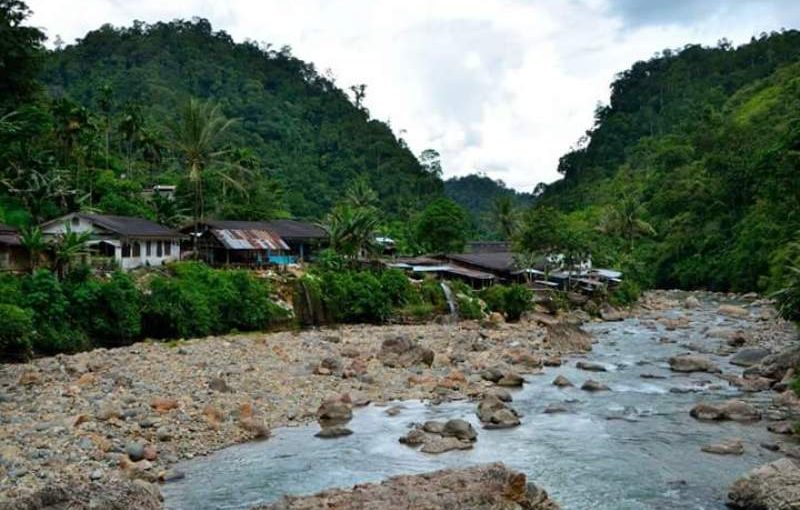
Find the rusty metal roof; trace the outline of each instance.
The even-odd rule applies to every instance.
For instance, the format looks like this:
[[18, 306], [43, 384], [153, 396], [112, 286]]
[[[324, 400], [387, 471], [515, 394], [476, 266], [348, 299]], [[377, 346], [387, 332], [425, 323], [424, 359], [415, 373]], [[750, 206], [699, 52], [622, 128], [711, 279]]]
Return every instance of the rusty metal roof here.
[[280, 237], [254, 225], [253, 226], [257, 228], [241, 228], [231, 229], [211, 228], [209, 232], [226, 248], [230, 250], [255, 250], [259, 251], [272, 250], [289, 250], [288, 245]]

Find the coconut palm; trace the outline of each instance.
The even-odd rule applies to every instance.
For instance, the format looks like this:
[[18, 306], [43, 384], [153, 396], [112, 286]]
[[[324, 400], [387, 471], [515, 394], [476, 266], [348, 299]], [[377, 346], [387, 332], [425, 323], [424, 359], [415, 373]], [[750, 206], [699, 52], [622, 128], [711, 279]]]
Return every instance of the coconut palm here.
[[345, 204], [340, 204], [331, 211], [326, 221], [330, 236], [330, 246], [336, 253], [349, 258], [354, 258], [362, 254], [369, 254], [374, 252], [376, 248], [375, 234], [380, 221], [372, 208], [358, 208]]
[[[222, 179], [240, 187], [242, 187], [223, 170], [230, 164], [225, 161], [230, 149], [222, 148], [223, 137], [235, 122], [234, 118], [229, 120], [222, 112], [219, 106], [211, 102], [205, 102], [192, 98], [182, 110], [177, 121], [171, 128], [173, 149], [180, 155], [186, 168], [188, 178], [193, 187], [194, 195], [193, 220], [196, 233], [204, 214], [203, 180], [209, 173], [218, 173]], [[193, 236], [195, 245], [198, 240]]]
[[634, 242], [637, 238], [654, 235], [656, 232], [653, 226], [649, 223], [641, 218], [644, 209], [634, 195], [624, 194], [617, 204], [611, 207], [608, 213], [601, 224], [598, 228], [602, 233], [617, 234], [625, 240], [629, 252], [633, 250]]

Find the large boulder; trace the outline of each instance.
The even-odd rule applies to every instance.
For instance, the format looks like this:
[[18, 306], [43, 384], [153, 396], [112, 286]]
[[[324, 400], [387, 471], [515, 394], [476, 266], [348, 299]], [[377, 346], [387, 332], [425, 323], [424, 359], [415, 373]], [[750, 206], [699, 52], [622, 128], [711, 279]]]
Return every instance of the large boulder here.
[[520, 425], [519, 414], [512, 408], [494, 396], [487, 396], [478, 404], [477, 415], [482, 423], [484, 428], [489, 429], [511, 428]]
[[701, 304], [699, 300], [696, 296], [692, 295], [690, 295], [685, 298], [684, 303], [684, 307], [688, 309], [693, 309], [700, 308]]
[[348, 395], [342, 395], [329, 398], [323, 401], [317, 411], [316, 416], [319, 422], [325, 426], [331, 426], [335, 424], [340, 424], [349, 421], [352, 417], [352, 403]]
[[751, 405], [743, 401], [737, 400], [730, 400], [728, 401], [714, 404], [701, 402], [694, 406], [690, 411], [690, 415], [698, 420], [709, 421], [724, 421], [728, 420], [740, 422], [751, 422], [761, 420], [761, 413]]
[[731, 486], [728, 495], [728, 505], [733, 508], [741, 510], [790, 510], [800, 508], [800, 469], [795, 462], [787, 458], [783, 458], [758, 467], [750, 471]]
[[783, 378], [787, 371], [800, 365], [800, 346], [795, 346], [774, 354], [769, 355], [761, 359], [760, 363], [745, 370], [743, 375], [748, 376], [756, 375], [780, 381]]
[[511, 470], [502, 464], [496, 463], [461, 469], [449, 469], [418, 475], [405, 475], [390, 478], [380, 483], [360, 484], [352, 489], [334, 489], [324, 491], [312, 496], [287, 496], [278, 502], [258, 507], [252, 510], [327, 510], [332, 508], [413, 510], [422, 509], [518, 510], [558, 510], [559, 506], [549, 498], [544, 490], [527, 481], [524, 474]]
[[433, 454], [438, 454], [454, 450], [460, 450], [471, 449], [477, 438], [477, 433], [469, 422], [461, 419], [452, 419], [446, 422], [428, 421], [421, 426], [417, 426], [399, 439], [400, 443], [413, 447], [422, 445], [421, 452]]
[[600, 310], [600, 318], [605, 321], [621, 321], [627, 318], [628, 314], [624, 311], [618, 309], [608, 304], [604, 304]]
[[717, 312], [722, 315], [737, 318], [747, 318], [751, 315], [747, 309], [740, 306], [729, 304], [723, 304], [718, 307]]
[[576, 368], [587, 371], [605, 372], [607, 370], [605, 366], [601, 364], [583, 360], [581, 360], [576, 363]]
[[136, 509], [141, 510], [159, 510], [163, 507], [161, 494], [157, 487], [147, 482], [140, 480], [131, 481], [114, 481], [103, 483], [94, 482], [86, 484], [74, 484], [67, 486], [56, 485], [44, 488], [30, 495], [4, 502], [0, 502], [0, 510], [120, 510]]
[[386, 367], [404, 368], [420, 364], [431, 366], [434, 360], [434, 353], [432, 350], [422, 346], [415, 340], [403, 335], [386, 338], [383, 342], [378, 357]]
[[581, 328], [575, 325], [563, 323], [559, 323], [551, 326], [547, 326], [547, 332], [543, 343], [550, 349], [562, 352], [581, 352], [590, 351], [592, 347], [592, 336]]
[[734, 365], [745, 367], [751, 367], [761, 362], [765, 358], [770, 355], [770, 351], [768, 349], [757, 347], [742, 349], [730, 358], [730, 363]]
[[669, 364], [672, 371], [685, 373], [694, 372], [720, 373], [722, 371], [714, 362], [707, 358], [699, 355], [688, 354], [671, 357], [669, 360]]

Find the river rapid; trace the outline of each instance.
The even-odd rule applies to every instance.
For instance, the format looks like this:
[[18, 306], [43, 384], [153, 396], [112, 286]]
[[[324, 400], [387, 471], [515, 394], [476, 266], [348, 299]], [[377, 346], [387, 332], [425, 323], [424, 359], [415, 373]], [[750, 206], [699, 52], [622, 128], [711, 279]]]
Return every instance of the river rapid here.
[[[680, 374], [669, 371], [668, 357], [700, 349], [728, 374], [741, 374], [742, 368], [731, 365], [722, 353], [725, 340], [706, 337], [707, 329], [718, 327], [747, 329], [747, 322], [717, 314], [715, 303], [705, 302], [701, 309], [660, 311], [658, 317], [687, 317], [688, 327], [671, 330], [643, 315], [618, 322], [590, 323], [584, 326], [597, 340], [591, 353], [566, 359], [562, 367], [547, 368], [540, 374], [527, 375], [525, 387], [513, 393], [513, 407], [523, 415], [521, 426], [506, 430], [481, 430], [473, 402], [452, 402], [433, 406], [417, 401], [402, 402], [403, 412], [389, 417], [385, 407], [370, 406], [356, 411], [348, 426], [355, 433], [348, 437], [324, 440], [313, 437], [320, 428], [315, 424], [275, 430], [270, 440], [234, 446], [178, 465], [186, 478], [162, 487], [166, 508], [175, 510], [204, 509], [245, 509], [291, 494], [308, 494], [327, 488], [381, 480], [389, 476], [497, 461], [528, 474], [529, 480], [546, 489], [564, 509], [723, 509], [728, 485], [751, 468], [779, 457], [758, 445], [776, 440], [762, 422], [743, 424], [731, 422], [707, 423], [692, 419], [688, 412], [696, 402], [741, 398], [759, 406], [768, 404], [770, 392], [743, 394], [723, 380], [706, 373]], [[465, 418], [480, 432], [473, 450], [427, 455], [397, 442], [413, 423], [449, 418]], [[701, 452], [700, 447], [731, 438], [741, 439], [746, 449], [742, 455], [717, 455]], [[608, 384], [612, 391], [589, 393], [579, 388], [589, 378]], [[607, 372], [586, 372], [574, 366], [581, 358], [605, 365]], [[561, 389], [551, 384], [556, 375], [566, 376], [575, 386]], [[562, 406], [562, 412], [544, 413], [548, 406]]]

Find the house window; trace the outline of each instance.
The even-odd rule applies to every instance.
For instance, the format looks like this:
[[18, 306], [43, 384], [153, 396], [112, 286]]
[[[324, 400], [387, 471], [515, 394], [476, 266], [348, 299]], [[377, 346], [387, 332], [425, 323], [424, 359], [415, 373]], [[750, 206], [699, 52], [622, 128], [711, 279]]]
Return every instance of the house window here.
[[171, 249], [172, 245], [171, 241], [168, 241], [164, 243], [164, 250], [165, 256], [171, 256]]
[[133, 257], [137, 257], [137, 258], [141, 256], [141, 243], [137, 242], [133, 244]]
[[162, 245], [162, 241], [157, 241], [157, 251], [156, 253], [157, 257], [162, 257], [163, 251]]
[[122, 258], [129, 258], [131, 255], [131, 245], [123, 242], [122, 247]]
[[151, 241], [147, 241], [146, 244], [146, 256], [149, 257], [151, 256], [152, 248], [151, 243], [152, 245]]

